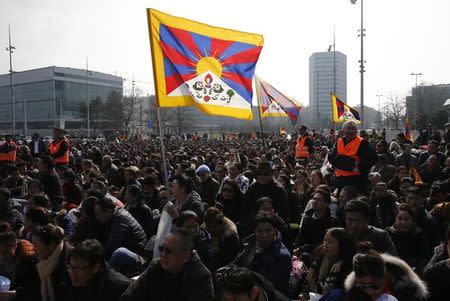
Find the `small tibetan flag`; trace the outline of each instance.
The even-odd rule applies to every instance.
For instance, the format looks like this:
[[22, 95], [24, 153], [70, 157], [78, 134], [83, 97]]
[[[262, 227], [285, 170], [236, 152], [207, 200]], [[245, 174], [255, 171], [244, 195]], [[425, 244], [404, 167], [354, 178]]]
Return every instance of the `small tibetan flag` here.
[[267, 117], [289, 117], [294, 127], [297, 122], [299, 113], [301, 109], [301, 105], [291, 98], [284, 95], [271, 85], [259, 78], [260, 77], [255, 76], [255, 84], [259, 106], [260, 113], [262, 118]]
[[333, 120], [335, 123], [349, 121], [353, 121], [358, 124], [360, 123], [360, 116], [358, 111], [349, 106], [339, 99], [336, 95], [332, 94], [331, 95], [331, 99], [333, 116]]

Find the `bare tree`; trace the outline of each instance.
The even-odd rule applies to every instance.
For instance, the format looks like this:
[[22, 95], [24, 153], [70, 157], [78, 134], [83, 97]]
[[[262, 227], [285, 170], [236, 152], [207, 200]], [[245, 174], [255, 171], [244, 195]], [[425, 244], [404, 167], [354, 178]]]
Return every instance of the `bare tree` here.
[[399, 122], [404, 119], [406, 111], [406, 102], [405, 98], [401, 98], [398, 96], [392, 96], [392, 95], [387, 98], [387, 100], [382, 108], [382, 112], [387, 122], [392, 122], [397, 130], [399, 129]]

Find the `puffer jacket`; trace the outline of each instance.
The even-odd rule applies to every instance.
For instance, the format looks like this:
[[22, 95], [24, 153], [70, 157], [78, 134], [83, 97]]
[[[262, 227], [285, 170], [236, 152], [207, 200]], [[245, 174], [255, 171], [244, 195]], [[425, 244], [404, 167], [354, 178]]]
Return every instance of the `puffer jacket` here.
[[256, 247], [256, 237], [253, 233], [246, 241], [248, 243], [243, 251], [238, 256], [233, 263], [239, 266], [245, 267], [262, 275], [274, 285], [276, 289], [283, 293], [286, 297], [290, 295], [289, 284], [290, 273], [292, 268], [292, 257], [288, 250], [281, 241], [279, 234], [272, 246], [259, 251], [253, 251]]
[[108, 260], [113, 252], [119, 248], [123, 247], [137, 254], [144, 256], [146, 255], [145, 248], [147, 237], [143, 229], [133, 216], [129, 212], [124, 209], [115, 209], [113, 217], [110, 223], [105, 227], [102, 240], [105, 251], [105, 256]]
[[[385, 267], [390, 276], [390, 286], [391, 290], [390, 294], [397, 298], [400, 301], [421, 301], [426, 300], [429, 294], [427, 286], [404, 260], [398, 258], [387, 254], [381, 254], [382, 257], [385, 263]], [[355, 283], [355, 273], [351, 272], [347, 277], [345, 281], [345, 287], [347, 291], [356, 290]]]

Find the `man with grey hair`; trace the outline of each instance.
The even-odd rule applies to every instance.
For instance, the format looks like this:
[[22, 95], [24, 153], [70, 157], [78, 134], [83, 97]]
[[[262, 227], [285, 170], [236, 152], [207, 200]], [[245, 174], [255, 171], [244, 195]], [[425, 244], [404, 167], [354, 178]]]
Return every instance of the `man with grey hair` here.
[[329, 162], [332, 164], [335, 169], [335, 185], [339, 190], [345, 186], [351, 185], [358, 189], [359, 193], [367, 194], [368, 179], [367, 176], [370, 169], [377, 161], [377, 155], [370, 145], [368, 141], [359, 136], [357, 126], [354, 121], [346, 121], [343, 126], [343, 136], [337, 139], [336, 145], [328, 155]]
[[122, 301], [126, 301], [130, 300], [137, 301], [152, 300], [156, 301], [163, 300], [210, 301], [214, 299], [214, 293], [211, 273], [208, 270], [202, 263], [197, 253], [193, 248], [193, 244], [191, 236], [186, 230], [180, 229], [170, 232], [159, 247], [161, 253], [160, 259], [151, 263], [145, 272], [140, 275], [139, 279], [131, 283], [120, 299]]

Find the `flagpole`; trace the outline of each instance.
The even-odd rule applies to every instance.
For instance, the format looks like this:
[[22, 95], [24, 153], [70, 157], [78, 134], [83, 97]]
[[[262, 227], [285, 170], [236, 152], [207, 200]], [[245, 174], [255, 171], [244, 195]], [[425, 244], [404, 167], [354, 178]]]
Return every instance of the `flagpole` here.
[[264, 141], [263, 129], [262, 125], [261, 108], [261, 103], [260, 99], [261, 99], [260, 87], [260, 83], [258, 78], [255, 74], [254, 78], [256, 90], [257, 98], [258, 109], [258, 113], [260, 129], [260, 133], [261, 137], [263, 140]]
[[160, 109], [159, 100], [159, 90], [157, 84], [156, 70], [155, 66], [156, 66], [154, 51], [154, 46], [152, 37], [151, 20], [149, 9], [147, 9], [147, 13], [149, 29], [149, 35], [151, 54], [153, 74], [153, 78], [155, 93], [155, 100], [157, 112], [158, 126], [159, 130], [161, 153], [164, 177], [165, 185], [168, 190], [170, 190], [169, 184], [168, 171], [165, 153], [164, 140], [162, 128]]

